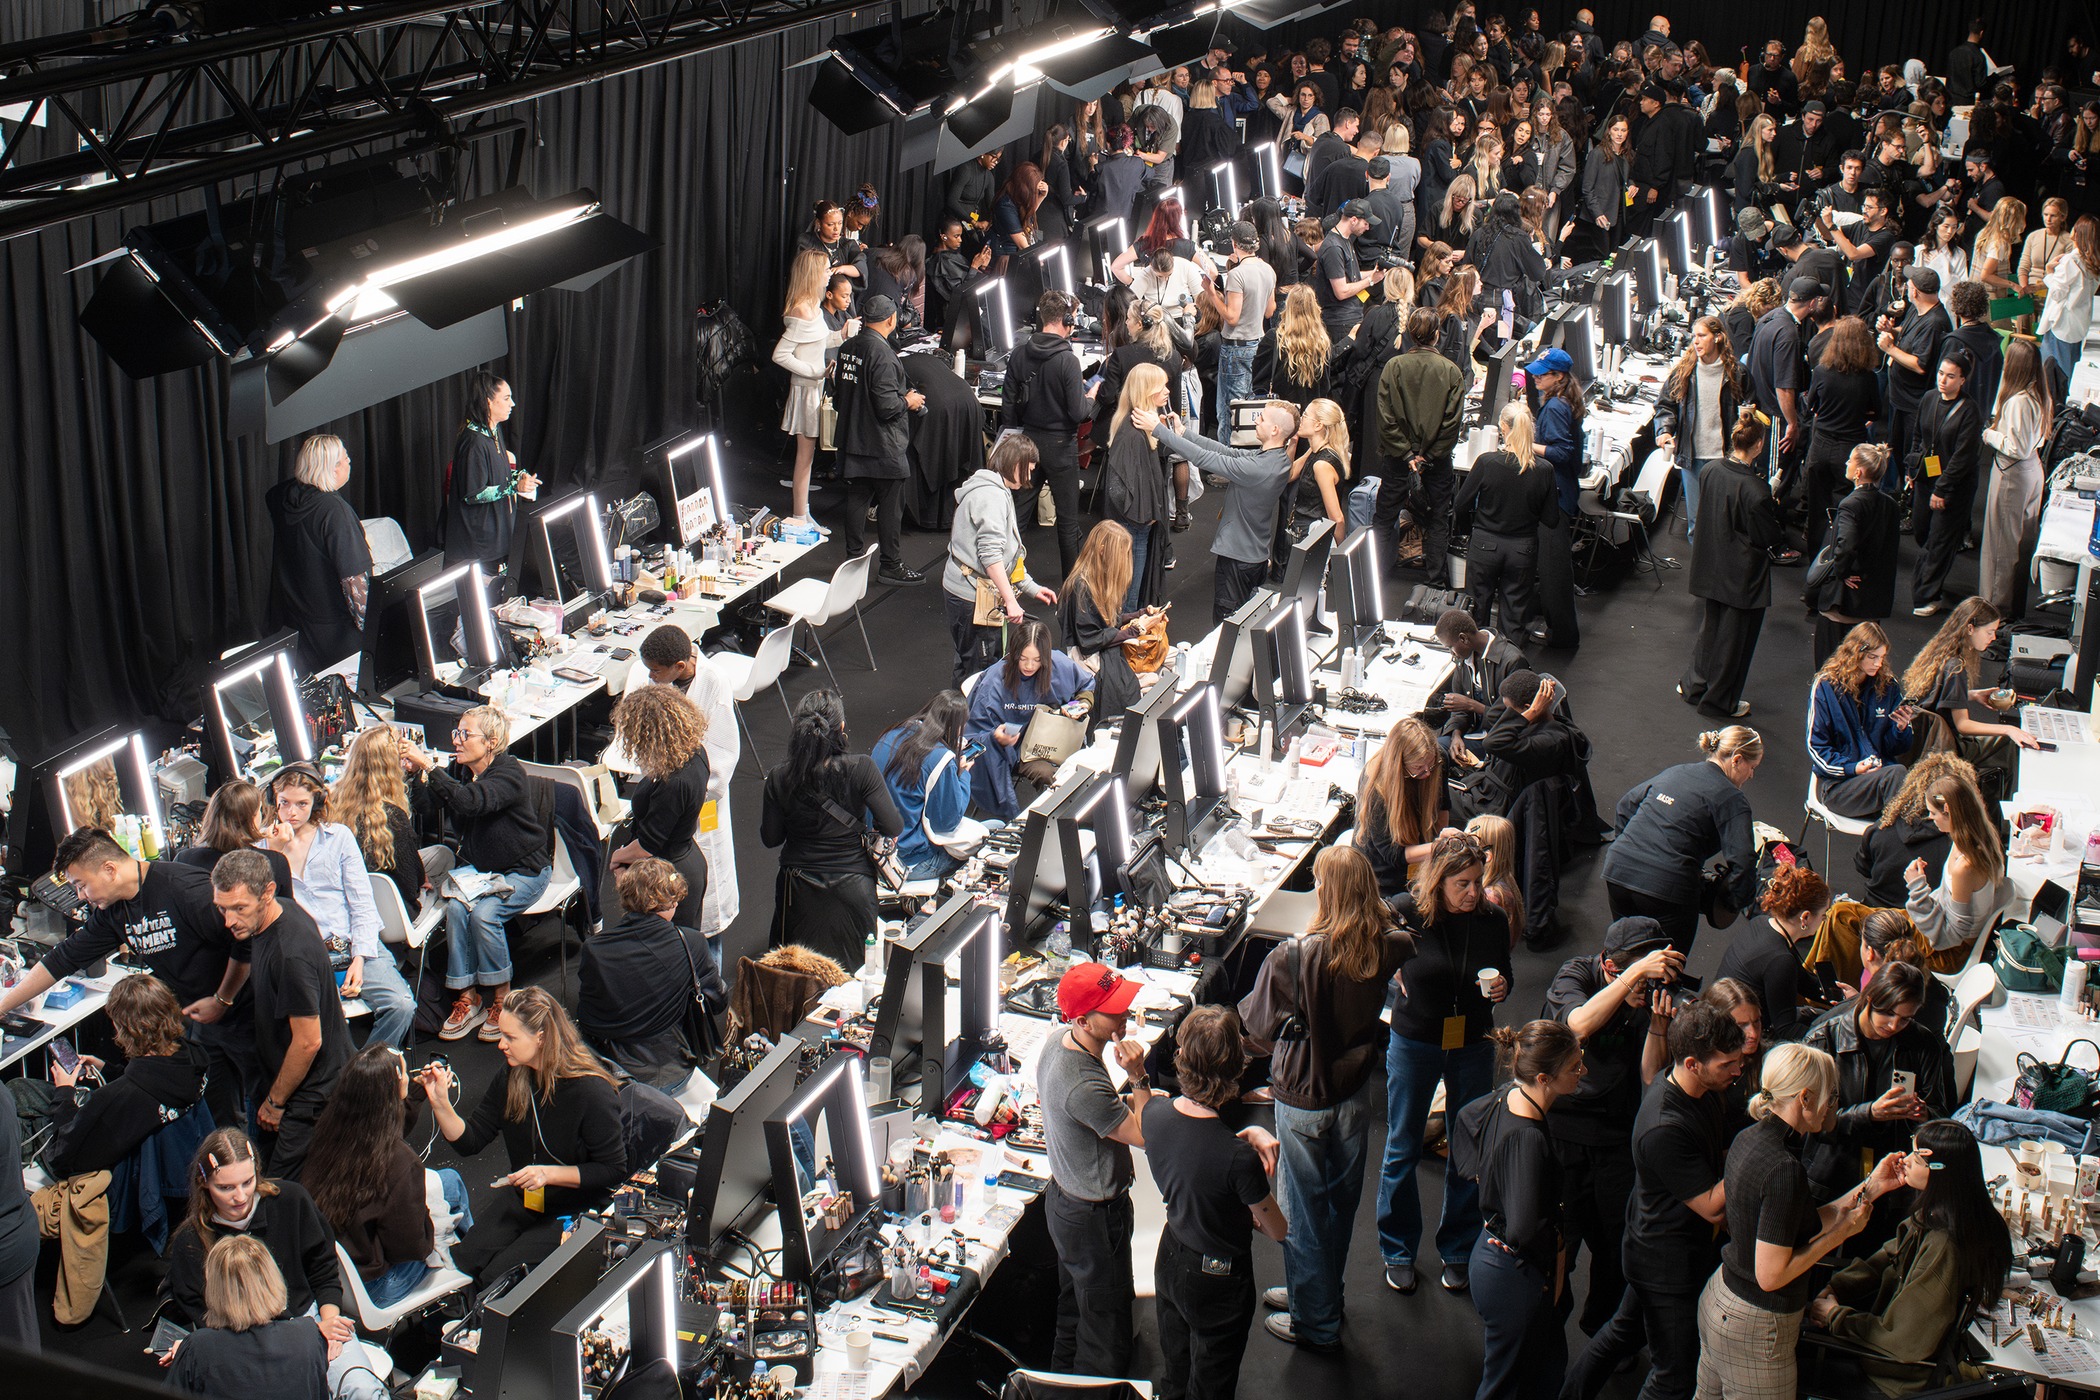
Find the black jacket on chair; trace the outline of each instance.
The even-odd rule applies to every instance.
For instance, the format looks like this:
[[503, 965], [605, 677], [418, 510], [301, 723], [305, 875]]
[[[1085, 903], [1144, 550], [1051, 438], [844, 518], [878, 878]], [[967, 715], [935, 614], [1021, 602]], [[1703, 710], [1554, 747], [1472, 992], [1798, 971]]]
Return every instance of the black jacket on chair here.
[[[1830, 539], [1834, 547], [1835, 567], [1830, 581], [1811, 605], [1822, 611], [1834, 611], [1862, 621], [1889, 618], [1894, 608], [1900, 529], [1900, 505], [1877, 487], [1860, 487], [1851, 492], [1836, 506]], [[1844, 579], [1857, 576], [1861, 584], [1856, 590], [1845, 585]]]
[[1745, 464], [1730, 457], [1706, 468], [1701, 477], [1699, 525], [1694, 538], [1689, 582], [1692, 595], [1739, 609], [1765, 609], [1771, 605], [1771, 549], [1783, 542], [1782, 521], [1762, 467]]

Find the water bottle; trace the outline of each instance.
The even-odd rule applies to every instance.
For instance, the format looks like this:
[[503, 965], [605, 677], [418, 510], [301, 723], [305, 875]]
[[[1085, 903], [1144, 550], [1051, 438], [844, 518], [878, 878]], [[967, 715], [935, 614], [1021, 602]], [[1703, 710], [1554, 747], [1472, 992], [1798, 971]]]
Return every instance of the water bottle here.
[[2089, 968], [2087, 963], [2074, 957], [2067, 962], [2063, 970], [2059, 1001], [2060, 1008], [2071, 1017], [2076, 1017], [2082, 1008], [2084, 992], [2087, 984]]
[[1068, 958], [1072, 949], [1069, 927], [1066, 922], [1060, 921], [1053, 925], [1046, 943], [1047, 950], [1052, 957], [1061, 960]]

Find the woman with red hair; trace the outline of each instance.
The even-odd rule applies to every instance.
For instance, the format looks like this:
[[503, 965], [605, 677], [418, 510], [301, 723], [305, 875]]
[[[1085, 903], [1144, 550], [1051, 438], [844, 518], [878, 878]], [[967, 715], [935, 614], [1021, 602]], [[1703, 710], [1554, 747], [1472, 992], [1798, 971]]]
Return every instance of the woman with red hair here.
[[995, 274], [1004, 275], [1009, 258], [1038, 243], [1040, 236], [1037, 221], [1037, 211], [1048, 191], [1048, 185], [1036, 163], [1024, 161], [1015, 166], [995, 204], [992, 217], [992, 246]]

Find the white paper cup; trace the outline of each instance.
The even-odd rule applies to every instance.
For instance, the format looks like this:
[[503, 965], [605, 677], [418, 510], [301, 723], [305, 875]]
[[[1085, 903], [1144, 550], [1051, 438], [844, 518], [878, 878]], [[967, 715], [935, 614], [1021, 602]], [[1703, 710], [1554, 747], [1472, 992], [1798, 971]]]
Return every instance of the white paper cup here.
[[2036, 1140], [2021, 1140], [2018, 1144], [2016, 1162], [2016, 1183], [2024, 1190], [2038, 1189], [2043, 1181], [2045, 1142]]
[[869, 1331], [853, 1331], [846, 1334], [844, 1339], [847, 1355], [847, 1371], [864, 1371], [868, 1368], [873, 1338]]
[[1483, 997], [1490, 997], [1492, 993], [1492, 985], [1499, 978], [1500, 974], [1498, 970], [1492, 967], [1480, 969], [1476, 974], [1479, 990]]

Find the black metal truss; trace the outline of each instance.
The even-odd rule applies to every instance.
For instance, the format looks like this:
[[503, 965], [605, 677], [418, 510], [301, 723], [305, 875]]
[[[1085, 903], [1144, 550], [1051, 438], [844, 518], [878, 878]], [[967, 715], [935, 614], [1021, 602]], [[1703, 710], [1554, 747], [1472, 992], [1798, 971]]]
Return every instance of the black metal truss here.
[[121, 28], [67, 34], [0, 47], [0, 109], [25, 104], [0, 123], [0, 238], [229, 181], [258, 177], [358, 147], [424, 149], [475, 137], [477, 120], [516, 104], [868, 7], [867, 0], [482, 0], [402, 0], [338, 8], [306, 20], [211, 35]]

